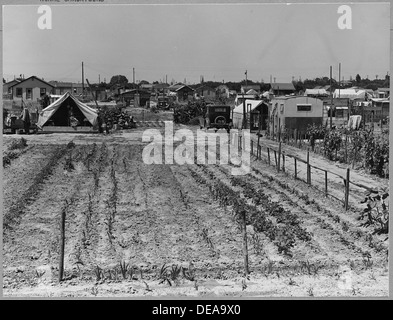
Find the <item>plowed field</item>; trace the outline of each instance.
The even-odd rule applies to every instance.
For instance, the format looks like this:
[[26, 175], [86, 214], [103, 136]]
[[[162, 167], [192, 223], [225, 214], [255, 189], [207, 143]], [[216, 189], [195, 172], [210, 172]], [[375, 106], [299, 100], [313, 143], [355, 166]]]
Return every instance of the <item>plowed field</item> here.
[[[277, 173], [273, 167], [253, 157], [251, 173], [244, 176], [231, 176], [230, 171], [231, 165], [208, 165], [144, 164], [141, 154], [146, 144], [141, 141], [142, 130], [108, 136], [73, 134], [27, 136], [27, 149], [3, 169], [4, 201], [3, 226], [3, 296], [108, 296], [123, 297], [158, 296], [231, 297], [388, 296], [387, 235], [373, 235], [373, 227], [360, 226], [358, 208], [345, 212], [340, 202], [324, 197], [322, 193], [285, 173]], [[248, 255], [250, 274], [245, 277], [241, 226], [234, 212], [233, 197], [241, 200], [246, 211]], [[66, 213], [64, 270], [64, 280], [58, 283], [60, 231], [60, 219], [62, 211]], [[21, 137], [4, 135], [4, 148], [8, 147], [10, 140]], [[352, 199], [362, 198], [361, 192]]]

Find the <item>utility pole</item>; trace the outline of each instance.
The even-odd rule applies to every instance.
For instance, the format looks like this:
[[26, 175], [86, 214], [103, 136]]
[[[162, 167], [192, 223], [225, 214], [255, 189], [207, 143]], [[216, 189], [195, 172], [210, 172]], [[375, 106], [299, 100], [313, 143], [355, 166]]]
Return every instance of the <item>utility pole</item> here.
[[84, 65], [82, 61], [82, 98], [84, 98]]
[[333, 104], [333, 100], [332, 83], [332, 66], [330, 66], [330, 88], [331, 102], [330, 111], [329, 109], [330, 113], [330, 129], [332, 129], [332, 120]]
[[341, 81], [341, 63], [339, 63], [339, 97], [340, 99], [340, 95]]
[[135, 68], [133, 68], [133, 84], [135, 84]]
[[[242, 129], [246, 129], [247, 128], [246, 111], [245, 104], [244, 93], [244, 89], [243, 92], [243, 124]], [[247, 69], [245, 73], [246, 77], [246, 90], [247, 88]]]
[[101, 83], [100, 78], [100, 74], [99, 77], [99, 85]]

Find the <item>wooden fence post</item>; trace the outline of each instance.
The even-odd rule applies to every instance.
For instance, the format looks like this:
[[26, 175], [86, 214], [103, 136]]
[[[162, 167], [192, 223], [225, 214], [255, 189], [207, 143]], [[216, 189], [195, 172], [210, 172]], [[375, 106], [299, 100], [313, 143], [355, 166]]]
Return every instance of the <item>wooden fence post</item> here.
[[254, 152], [253, 148], [254, 150], [253, 145], [253, 140], [251, 140], [251, 154], [254, 155], [254, 154], [253, 150]]
[[349, 205], [349, 191], [350, 175], [350, 168], [347, 168], [346, 178], [345, 191], [345, 209], [347, 212]]
[[309, 157], [309, 148], [307, 151], [307, 171], [306, 175], [307, 177], [306, 181], [307, 179], [307, 184], [310, 184], [310, 172]]
[[274, 151], [275, 161], [275, 165], [277, 168], [277, 154], [276, 150], [272, 150]]
[[325, 195], [327, 198], [328, 194], [328, 184], [327, 173], [328, 173], [326, 169], [325, 171]]
[[270, 166], [270, 151], [269, 147], [267, 147], [268, 157], [268, 163]]
[[242, 231], [243, 243], [243, 247], [244, 265], [246, 277], [249, 274], [248, 257], [247, 238], [246, 221], [246, 214], [245, 210], [242, 210], [242, 216], [241, 214], [242, 222]]
[[280, 172], [281, 152], [281, 142], [280, 140], [279, 144], [277, 164], [277, 172]]
[[282, 171], [285, 172], [285, 155], [283, 152], [282, 157], [283, 158], [282, 161], [283, 159]]
[[294, 158], [294, 165], [295, 175], [295, 179], [297, 179], [297, 160], [298, 159]]
[[60, 247], [59, 266], [59, 282], [61, 282], [63, 278], [64, 268], [64, 258], [65, 238], [65, 223], [66, 213], [66, 209], [63, 209], [61, 213], [60, 232]]

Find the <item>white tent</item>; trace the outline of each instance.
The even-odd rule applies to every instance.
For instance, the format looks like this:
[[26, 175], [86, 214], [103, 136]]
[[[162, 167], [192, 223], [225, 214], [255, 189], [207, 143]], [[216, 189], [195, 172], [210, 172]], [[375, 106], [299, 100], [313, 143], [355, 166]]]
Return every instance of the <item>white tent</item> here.
[[365, 97], [366, 92], [365, 90], [347, 89], [336, 89], [333, 94], [333, 98], [341, 98], [360, 99], [364, 99]]
[[68, 121], [67, 114], [68, 114], [67, 105], [73, 108], [75, 114], [83, 115], [93, 127], [97, 124], [98, 115], [96, 110], [92, 108], [81, 102], [70, 93], [66, 91], [66, 93], [39, 113], [39, 118], [37, 124], [38, 127], [42, 129], [42, 128], [48, 121], [52, 119], [56, 120], [60, 123], [60, 126], [64, 126]]

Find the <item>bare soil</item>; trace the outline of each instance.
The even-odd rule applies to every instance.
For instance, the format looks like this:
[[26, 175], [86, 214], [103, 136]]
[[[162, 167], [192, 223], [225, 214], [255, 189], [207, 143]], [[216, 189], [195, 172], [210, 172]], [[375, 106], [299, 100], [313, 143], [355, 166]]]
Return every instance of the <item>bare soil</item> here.
[[[22, 136], [28, 140], [26, 150], [4, 168], [3, 295], [7, 297], [183, 297], [291, 297], [388, 296], [388, 235], [373, 235], [373, 226], [363, 227], [358, 219], [362, 207], [358, 202], [363, 196], [363, 190], [351, 188], [351, 208], [347, 212], [339, 201], [325, 196], [314, 187], [325, 178], [314, 174], [315, 185], [310, 186], [300, 180], [294, 180], [289, 162], [286, 172], [279, 172], [265, 161], [252, 157], [250, 174], [234, 178], [230, 173], [231, 165], [209, 165], [145, 164], [142, 160], [142, 152], [147, 143], [140, 140], [144, 130], [140, 128], [106, 135], [92, 134], [45, 134]], [[307, 241], [298, 237], [289, 252], [280, 252], [275, 242], [264, 232], [258, 232], [251, 223], [247, 228], [250, 275], [245, 276], [241, 227], [233, 213], [232, 206], [223, 206], [212, 191], [217, 182], [223, 183], [249, 203], [253, 203], [249, 190], [265, 195], [271, 202], [297, 217], [300, 229], [311, 235]], [[64, 281], [58, 282], [59, 262], [60, 218], [62, 210], [66, 213], [65, 268]], [[387, 185], [387, 181], [353, 170], [352, 177], [365, 184], [378, 187]], [[313, 161], [332, 170], [345, 170], [322, 158], [312, 156]], [[265, 202], [256, 206], [275, 224], [286, 225], [269, 214]], [[21, 139], [19, 135], [5, 135], [3, 148], [7, 148], [13, 139]], [[332, 181], [333, 191], [342, 186], [342, 180]], [[290, 150], [304, 157], [304, 151]], [[163, 133], [164, 129], [158, 124], [156, 129]], [[76, 145], [67, 147], [70, 140]]]

